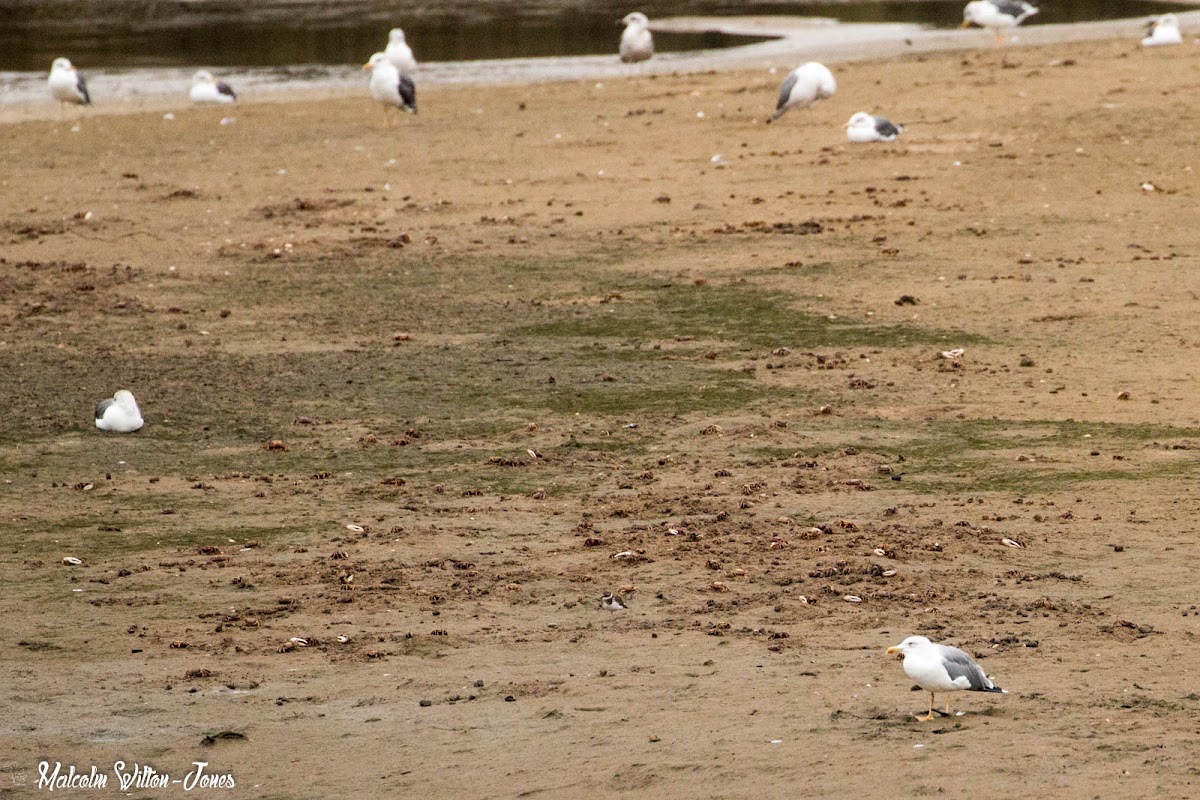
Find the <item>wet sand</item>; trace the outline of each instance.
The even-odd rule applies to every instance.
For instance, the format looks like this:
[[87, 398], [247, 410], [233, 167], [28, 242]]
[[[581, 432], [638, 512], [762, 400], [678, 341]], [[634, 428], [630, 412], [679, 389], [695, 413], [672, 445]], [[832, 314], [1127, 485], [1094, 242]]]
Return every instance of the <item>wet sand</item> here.
[[[764, 126], [786, 67], [498, 86], [428, 86], [418, 116], [390, 120], [361, 95], [200, 109], [101, 115], [1, 125], [0, 361], [9, 412], [0, 421], [4, 707], [0, 787], [32, 797], [39, 759], [107, 770], [119, 758], [181, 776], [196, 759], [235, 777], [239, 793], [258, 797], [399, 796], [695, 797], [909, 795], [1189, 796], [1195, 781], [1197, 406], [1195, 164], [1194, 45], [1144, 52], [1128, 39], [919, 54], [836, 66], [837, 96]], [[1011, 693], [955, 697], [965, 716], [919, 723], [926, 700], [883, 649], [916, 632], [964, 647]], [[131, 436], [102, 435], [90, 425], [93, 404], [123, 386], [139, 395], [147, 427]], [[909, 127], [895, 145], [848, 146], [840, 127], [857, 110], [880, 112]], [[624, 592], [631, 609], [613, 614], [598, 607], [604, 590]]]

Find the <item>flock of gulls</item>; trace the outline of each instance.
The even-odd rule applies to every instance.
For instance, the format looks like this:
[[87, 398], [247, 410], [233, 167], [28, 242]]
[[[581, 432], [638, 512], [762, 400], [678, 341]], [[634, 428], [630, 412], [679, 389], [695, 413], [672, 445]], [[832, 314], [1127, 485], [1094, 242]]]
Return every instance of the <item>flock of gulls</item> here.
[[[953, 715], [948, 699], [945, 712], [935, 710], [936, 694], [960, 691], [1004, 693], [967, 653], [955, 647], [935, 643], [922, 636], [911, 636], [886, 651], [901, 658], [906, 675], [930, 695], [929, 711], [918, 720], [932, 720], [935, 713]], [[383, 107], [417, 113], [416, 92], [413, 76], [418, 64], [401, 28], [391, 29], [385, 50], [373, 54], [362, 69], [370, 72], [369, 93]], [[773, 122], [792, 109], [806, 107], [837, 92], [837, 83], [829, 68], [811, 61], [793, 70], [782, 83], [775, 110], [766, 122]], [[1003, 33], [1039, 12], [1025, 0], [971, 0], [964, 9], [963, 27], [974, 25], [994, 31], [998, 45], [1003, 44]], [[145, 423], [133, 393], [122, 389], [95, 406], [95, 426], [104, 432], [131, 433], [140, 430]], [[624, 26], [617, 51], [622, 62], [635, 63], [651, 59], [655, 50], [648, 17], [635, 11], [617, 23]], [[57, 58], [53, 62], [47, 85], [52, 96], [63, 104], [88, 105], [92, 102], [85, 80], [67, 58]], [[858, 112], [846, 124], [847, 138], [851, 143], [893, 142], [905, 129], [881, 116]], [[238, 99], [230, 84], [216, 79], [208, 70], [200, 70], [194, 75], [189, 97], [196, 104], [229, 104]], [[1142, 46], [1179, 45], [1182, 41], [1177, 18], [1169, 13], [1149, 23]], [[616, 593], [605, 592], [599, 606], [611, 612], [628, 610], [628, 603]]]
[[[386, 109], [417, 113], [415, 75], [417, 62], [403, 30], [397, 27], [390, 30], [385, 49], [372, 55], [362, 69], [371, 73], [368, 88], [372, 98]], [[831, 97], [837, 90], [836, 80], [828, 68], [816, 62], [809, 62], [792, 71], [782, 84], [775, 110], [766, 121], [771, 124], [790, 109], [807, 107], [820, 100]], [[978, 26], [993, 31], [998, 46], [1004, 43], [1004, 31], [1016, 27], [1040, 10], [1025, 0], [973, 0], [964, 7], [962, 27]], [[633, 11], [616, 23], [624, 28], [618, 44], [619, 59], [625, 63], [643, 62], [654, 56], [654, 43], [647, 15]], [[53, 61], [48, 81], [50, 94], [62, 104], [90, 105], [92, 101], [85, 80], [68, 59], [59, 57]], [[880, 116], [857, 111], [845, 125], [848, 142], [854, 143], [891, 142], [903, 133], [905, 127]], [[194, 104], [231, 104], [238, 99], [229, 83], [217, 79], [208, 70], [198, 70], [193, 77], [189, 98]], [[1183, 43], [1177, 19], [1173, 14], [1167, 14], [1149, 23], [1142, 45], [1148, 47]]]

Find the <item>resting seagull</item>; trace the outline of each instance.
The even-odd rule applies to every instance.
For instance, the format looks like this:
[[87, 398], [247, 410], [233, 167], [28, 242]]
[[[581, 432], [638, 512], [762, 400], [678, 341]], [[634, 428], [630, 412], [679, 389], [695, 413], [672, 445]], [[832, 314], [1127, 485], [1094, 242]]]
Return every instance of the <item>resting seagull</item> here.
[[1141, 42], [1142, 46], [1146, 47], [1168, 45], [1177, 45], [1182, 43], [1178, 20], [1174, 14], [1167, 14], [1149, 23], [1147, 30], [1148, 35]]
[[144, 424], [138, 405], [132, 393], [127, 390], [118, 390], [113, 397], [100, 401], [95, 410], [95, 425], [99, 430], [127, 433], [139, 430]]
[[848, 140], [853, 143], [888, 142], [894, 141], [903, 130], [904, 126], [895, 124], [881, 116], [873, 116], [864, 112], [859, 112], [854, 114], [846, 125]]
[[53, 61], [48, 80], [48, 86], [54, 98], [58, 100], [63, 104], [68, 103], [79, 105], [89, 105], [91, 101], [85, 81], [68, 59], [59, 57]]
[[783, 82], [775, 111], [767, 121], [768, 125], [793, 108], [809, 106], [818, 100], [832, 97], [837, 88], [836, 82], [831, 72], [822, 64], [815, 62], [809, 62], [792, 71]]
[[1038, 13], [1039, 9], [1024, 0], [974, 0], [966, 5], [963, 12], [963, 29], [973, 24], [985, 28], [991, 29], [995, 33], [997, 46], [1004, 44], [1002, 29], [1015, 27], [1029, 17]]
[[388, 59], [400, 73], [409, 74], [415, 71], [416, 63], [412, 48], [406, 43], [405, 32], [399, 27], [390, 30], [385, 53]]
[[[992, 681], [968, 654], [957, 648], [934, 643], [922, 636], [911, 636], [902, 641], [899, 645], [887, 648], [887, 654], [902, 656], [904, 672], [923, 689], [930, 692], [930, 705], [928, 715], [916, 718], [925, 721], [933, 719], [936, 692], [949, 692], [962, 690], [1003, 693], [1008, 692], [995, 685]], [[951, 715], [950, 702], [947, 698], [946, 715]]]
[[650, 59], [654, 53], [653, 39], [649, 29], [649, 21], [645, 14], [638, 12], [633, 12], [628, 14], [616, 24], [625, 26], [619, 45], [619, 54], [621, 62], [630, 63], [638, 62]]
[[217, 81], [211, 73], [206, 70], [201, 70], [195, 73], [190, 91], [190, 98], [193, 103], [202, 104], [228, 104], [236, 101], [236, 94], [230, 85], [223, 81]]
[[363, 69], [371, 72], [369, 87], [371, 96], [386, 107], [395, 107], [415, 114], [417, 110], [414, 83], [408, 75], [400, 73], [383, 52], [374, 53]]

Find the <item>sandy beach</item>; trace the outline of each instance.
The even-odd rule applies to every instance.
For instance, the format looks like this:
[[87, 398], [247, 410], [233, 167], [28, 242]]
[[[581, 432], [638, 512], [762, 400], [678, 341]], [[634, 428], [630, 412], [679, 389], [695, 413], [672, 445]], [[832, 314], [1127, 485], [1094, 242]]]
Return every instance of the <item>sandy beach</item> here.
[[[197, 760], [237, 783], [208, 797], [628, 797], [683, 798], [905, 796], [1183, 797], [1194, 794], [1198, 733], [1196, 551], [1200, 226], [1196, 225], [1197, 46], [1141, 50], [1130, 37], [1031, 45], [906, 54], [835, 66], [836, 96], [765, 126], [790, 59], [744, 68], [507, 85], [423, 86], [419, 116], [388, 117], [359, 90], [227, 108], [69, 115], [0, 124], [0, 365], [8, 408], [0, 423], [2, 541], [0, 797], [35, 797], [41, 761], [112, 774], [114, 761], [137, 762], [181, 780]], [[927, 701], [884, 649], [915, 633], [967, 649], [1010, 695], [956, 695], [963, 716], [916, 722]], [[92, 407], [120, 387], [137, 394], [147, 425], [134, 435], [103, 434], [92, 426]], [[847, 145], [843, 126], [854, 111], [881, 113], [908, 127], [896, 144]], [[619, 591], [631, 607], [614, 613], [599, 607], [602, 592]], [[132, 797], [184, 796], [178, 785]]]

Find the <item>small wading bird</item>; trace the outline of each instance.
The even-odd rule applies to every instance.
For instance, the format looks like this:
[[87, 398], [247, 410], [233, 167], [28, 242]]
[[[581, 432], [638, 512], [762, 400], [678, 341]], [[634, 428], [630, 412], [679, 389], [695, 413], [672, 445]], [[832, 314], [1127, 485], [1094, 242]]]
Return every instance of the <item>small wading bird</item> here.
[[1169, 45], [1177, 45], [1182, 43], [1182, 38], [1177, 17], [1172, 14], [1167, 14], [1148, 23], [1146, 31], [1148, 35], [1142, 39], [1141, 45], [1145, 47]]
[[809, 62], [792, 71], [785, 79], [781, 87], [775, 111], [767, 121], [768, 124], [776, 120], [790, 109], [806, 107], [821, 99], [832, 97], [838, 88], [831, 72], [822, 64], [815, 62]]
[[138, 405], [132, 393], [127, 390], [118, 390], [113, 397], [100, 401], [95, 410], [95, 425], [99, 430], [127, 433], [139, 430], [144, 424]]
[[200, 70], [193, 76], [191, 88], [189, 94], [191, 101], [198, 104], [228, 104], [236, 101], [236, 94], [230, 85], [223, 81], [217, 81], [211, 73], [206, 70]]
[[[971, 691], [1008, 693], [993, 682], [967, 653], [957, 648], [934, 643], [922, 636], [910, 636], [899, 644], [887, 649], [887, 654], [901, 656], [905, 673], [923, 689], [930, 693], [929, 713], [925, 717], [917, 716], [918, 720], [927, 721], [933, 719], [936, 692]], [[945, 715], [952, 715], [949, 698], [947, 699]]]
[[864, 112], [858, 112], [853, 115], [846, 125], [848, 140], [853, 143], [888, 142], [894, 141], [904, 130], [904, 126], [895, 124], [881, 116], [873, 116]]
[[397, 70], [404, 74], [411, 74], [416, 68], [416, 61], [411, 47], [407, 44], [405, 34], [401, 28], [392, 28], [389, 33], [388, 42], [385, 52], [388, 59]]
[[996, 37], [997, 46], [1003, 45], [1004, 41], [1002, 30], [1006, 28], [1014, 28], [1027, 18], [1038, 13], [1039, 9], [1022, 0], [974, 0], [966, 5], [963, 12], [963, 22], [961, 27], [966, 28], [974, 25], [992, 30]]
[[615, 611], [627, 609], [627, 605], [621, 597], [611, 592], [606, 592], [602, 595], [601, 602], [601, 606], [605, 609], [611, 611]]
[[645, 14], [638, 12], [631, 12], [616, 24], [625, 27], [619, 43], [619, 54], [621, 62], [630, 63], [644, 61], [650, 59], [654, 53], [653, 39], [649, 29], [649, 21]]
[[413, 113], [417, 112], [415, 85], [408, 75], [400, 73], [382, 51], [371, 56], [370, 60], [363, 66], [363, 70], [371, 72], [369, 87], [371, 96], [385, 107], [393, 107]]
[[48, 86], [52, 96], [63, 104], [88, 105], [92, 102], [84, 79], [68, 59], [59, 57], [53, 61], [48, 80]]

